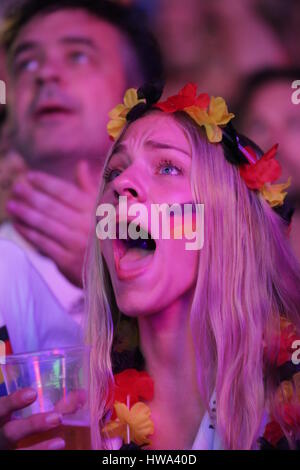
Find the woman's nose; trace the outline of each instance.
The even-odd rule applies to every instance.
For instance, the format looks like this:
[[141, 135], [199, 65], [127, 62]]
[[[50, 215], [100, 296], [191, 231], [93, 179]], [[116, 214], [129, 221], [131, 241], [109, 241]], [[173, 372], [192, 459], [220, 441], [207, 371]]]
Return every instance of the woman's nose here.
[[117, 200], [121, 196], [127, 196], [127, 198], [135, 201], [141, 203], [146, 201], [147, 197], [147, 191], [146, 184], [147, 186], [146, 177], [140, 178], [133, 169], [129, 170], [130, 169], [126, 170], [117, 177], [112, 181], [114, 195]]

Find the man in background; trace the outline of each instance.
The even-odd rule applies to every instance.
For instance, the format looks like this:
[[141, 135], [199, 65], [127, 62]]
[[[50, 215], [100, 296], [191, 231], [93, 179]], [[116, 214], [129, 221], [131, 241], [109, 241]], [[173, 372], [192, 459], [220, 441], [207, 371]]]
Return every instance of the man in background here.
[[300, 105], [293, 102], [292, 97], [295, 90], [292, 86], [293, 82], [300, 79], [300, 68], [273, 68], [260, 70], [257, 74], [251, 75], [245, 85], [245, 90], [240, 103], [241, 128], [244, 133], [256, 142], [265, 152], [275, 143], [279, 143], [278, 157], [283, 169], [282, 182], [286, 182], [291, 176], [291, 185], [288, 189], [288, 199], [295, 210], [291, 226], [290, 241], [296, 255], [300, 261], [300, 153], [299, 149], [300, 143]]
[[121, 6], [106, 0], [28, 0], [7, 19], [3, 39], [8, 65], [8, 114], [11, 142], [14, 149], [23, 157], [26, 167], [14, 183], [6, 205], [9, 221], [0, 227], [0, 236], [11, 240], [25, 249], [31, 262], [46, 281], [52, 292], [65, 310], [73, 314], [74, 318], [80, 319], [82, 310], [82, 297], [81, 282], [82, 268], [95, 202], [100, 173], [109, 144], [106, 132], [108, 113], [122, 99], [125, 90], [159, 78], [161, 74], [160, 56], [155, 42], [148, 32], [142, 17], [134, 8]]

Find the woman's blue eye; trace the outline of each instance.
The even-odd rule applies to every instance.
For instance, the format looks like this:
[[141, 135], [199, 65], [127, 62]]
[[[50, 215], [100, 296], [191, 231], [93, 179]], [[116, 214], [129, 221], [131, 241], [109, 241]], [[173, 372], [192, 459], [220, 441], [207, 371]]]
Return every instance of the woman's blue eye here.
[[177, 175], [182, 174], [182, 170], [175, 165], [171, 162], [161, 162], [159, 165], [158, 173], [164, 175]]
[[109, 168], [108, 167], [104, 173], [104, 178], [106, 182], [110, 182], [121, 174], [121, 171], [117, 169], [110, 170], [112, 169]]

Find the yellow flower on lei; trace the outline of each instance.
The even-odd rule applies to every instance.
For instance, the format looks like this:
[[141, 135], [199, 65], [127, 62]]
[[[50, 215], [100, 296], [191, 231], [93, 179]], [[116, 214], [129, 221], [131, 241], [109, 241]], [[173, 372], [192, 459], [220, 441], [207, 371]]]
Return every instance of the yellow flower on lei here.
[[103, 429], [103, 433], [106, 433], [110, 438], [121, 437], [123, 442], [127, 442], [128, 438], [127, 433], [129, 426], [130, 437], [130, 441], [135, 443], [140, 446], [152, 444], [148, 437], [148, 436], [154, 433], [154, 426], [150, 417], [151, 413], [150, 408], [145, 403], [139, 402], [137, 403], [129, 410], [125, 404], [117, 402], [114, 406], [117, 415], [117, 419], [108, 423]]
[[204, 126], [205, 128], [208, 140], [212, 143], [217, 143], [222, 141], [222, 129], [218, 126], [225, 126], [228, 122], [236, 116], [232, 113], [229, 113], [225, 100], [221, 97], [213, 97], [212, 95], [209, 106], [207, 110], [197, 106], [193, 106], [185, 108], [184, 111], [200, 126]]
[[146, 103], [146, 99], [138, 99], [137, 89], [131, 88], [126, 91], [124, 98], [123, 104], [118, 104], [109, 114], [110, 120], [107, 126], [107, 130], [110, 137], [114, 140], [118, 138], [126, 124], [126, 117], [129, 112], [133, 107], [142, 102]]
[[261, 190], [260, 191], [264, 198], [270, 205], [271, 207], [282, 206], [284, 203], [285, 198], [288, 193], [284, 191], [291, 185], [291, 178], [289, 178], [287, 182], [282, 184], [265, 184]]

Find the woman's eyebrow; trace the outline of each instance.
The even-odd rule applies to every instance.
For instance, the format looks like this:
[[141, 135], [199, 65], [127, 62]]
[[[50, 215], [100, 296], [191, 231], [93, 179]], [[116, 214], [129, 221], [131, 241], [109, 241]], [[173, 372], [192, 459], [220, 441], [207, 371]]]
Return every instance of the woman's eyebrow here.
[[127, 147], [123, 144], [122, 143], [118, 143], [114, 148], [111, 154], [110, 159], [116, 154], [118, 153], [122, 153], [127, 154]]
[[145, 144], [145, 146], [150, 148], [153, 149], [164, 149], [175, 150], [185, 154], [186, 155], [190, 157], [190, 153], [184, 149], [179, 147], [175, 146], [172, 144], [165, 143], [152, 140], [148, 140]]
[[129, 158], [128, 151], [126, 145], [119, 143], [114, 148], [107, 162], [107, 166], [108, 165], [113, 157], [118, 154], [123, 154], [128, 160]]

